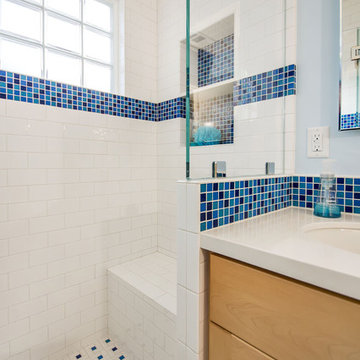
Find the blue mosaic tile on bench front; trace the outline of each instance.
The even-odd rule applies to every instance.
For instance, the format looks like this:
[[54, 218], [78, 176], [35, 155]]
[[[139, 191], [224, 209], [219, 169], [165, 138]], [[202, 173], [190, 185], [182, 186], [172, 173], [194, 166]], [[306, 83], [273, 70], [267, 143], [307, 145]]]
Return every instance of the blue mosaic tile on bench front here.
[[296, 95], [296, 65], [293, 64], [249, 77], [241, 79], [234, 84], [234, 106], [237, 106], [255, 102], [263, 101], [290, 95]]
[[0, 99], [4, 99], [57, 107], [61, 108], [105, 114], [122, 117], [152, 121], [161, 121], [180, 117], [185, 118], [186, 114], [185, 102], [185, 98], [177, 98], [159, 103], [154, 103], [109, 93], [61, 83], [57, 82], [0, 70]]
[[340, 130], [347, 130], [360, 128], [359, 115], [359, 113], [353, 113], [351, 114], [345, 114], [341, 115], [340, 128]]
[[224, 180], [216, 183], [204, 183], [200, 185], [200, 230], [203, 231], [264, 214], [291, 206], [291, 176], [280, 176], [278, 177], [254, 179], [250, 180], [228, 181]]
[[[319, 195], [320, 189], [320, 176], [292, 176], [292, 205], [298, 207], [308, 208], [312, 209]], [[339, 205], [342, 212], [360, 214], [360, 178], [337, 177], [336, 182], [336, 188], [337, 204]]]
[[221, 39], [198, 50], [198, 87], [202, 87], [208, 85], [218, 82], [233, 78], [234, 74], [234, 34], [231, 34], [222, 39]]

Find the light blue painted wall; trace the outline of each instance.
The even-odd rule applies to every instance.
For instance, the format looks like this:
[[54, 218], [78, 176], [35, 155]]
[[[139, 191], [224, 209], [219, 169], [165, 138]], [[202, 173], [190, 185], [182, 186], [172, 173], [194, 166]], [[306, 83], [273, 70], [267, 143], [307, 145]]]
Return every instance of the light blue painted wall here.
[[321, 159], [311, 159], [307, 157], [307, 127], [330, 126], [330, 157], [336, 160], [336, 174], [349, 175], [360, 175], [360, 130], [344, 132], [338, 132], [338, 96], [339, 64], [338, 60], [339, 46], [337, 39], [339, 39], [339, 0], [298, 0], [297, 69], [297, 117], [296, 172], [304, 174], [318, 174], [321, 169]]

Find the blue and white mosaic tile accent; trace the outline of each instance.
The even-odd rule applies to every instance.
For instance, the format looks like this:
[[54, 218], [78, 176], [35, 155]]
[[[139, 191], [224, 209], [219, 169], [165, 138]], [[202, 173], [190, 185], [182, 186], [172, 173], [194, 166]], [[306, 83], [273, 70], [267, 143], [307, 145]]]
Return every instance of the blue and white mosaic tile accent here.
[[[309, 208], [313, 208], [320, 191], [320, 177], [308, 176], [292, 176], [292, 205], [298, 207]], [[342, 212], [360, 214], [360, 178], [338, 177], [336, 180], [336, 188], [337, 204], [339, 205]]]
[[158, 121], [162, 121], [177, 118], [185, 118], [186, 116], [186, 100], [184, 97], [180, 97], [178, 98], [177, 98], [165, 101], [158, 104]]
[[[200, 230], [203, 231], [207, 230], [278, 210], [291, 206], [312, 209], [319, 195], [320, 189], [320, 176], [303, 176], [295, 175], [293, 176], [284, 176], [254, 179], [249, 180], [229, 181], [224, 180], [213, 183], [206, 183], [200, 184]], [[336, 190], [337, 202], [342, 212], [356, 214], [360, 214], [360, 177], [355, 178], [347, 177], [337, 177], [336, 182]]]
[[197, 101], [193, 104], [195, 111], [192, 108], [192, 125], [191, 134], [192, 132], [191, 146], [215, 145], [212, 143], [195, 143], [194, 136], [198, 128], [206, 126], [211, 126], [217, 129], [221, 132], [221, 140], [215, 144], [230, 144], [234, 142], [234, 122], [233, 99], [233, 95], [232, 93], [219, 96], [209, 99]]
[[200, 230], [203, 231], [264, 214], [291, 206], [291, 176], [280, 176], [278, 177], [233, 181], [222, 181], [214, 183], [204, 183], [200, 185]]
[[[0, 70], [0, 99], [10, 100], [31, 103], [69, 109], [151, 121], [153, 122], [186, 117], [186, 106], [184, 96], [158, 103], [153, 103], [118, 95], [52, 81], [6, 71]], [[256, 101], [260, 101], [287, 95], [295, 94], [296, 72], [294, 64], [289, 66], [240, 80], [234, 86], [234, 106]], [[263, 86], [267, 89], [264, 96], [263, 91]], [[225, 139], [231, 138], [231, 134]]]
[[0, 71], [0, 98], [4, 99], [51, 106], [63, 108], [91, 112], [145, 120], [152, 121], [157, 121], [157, 104], [99, 91], [42, 79], [30, 76], [22, 75], [10, 72]]
[[93, 343], [83, 347], [79, 351], [73, 352], [65, 357], [64, 356], [64, 360], [125, 360], [127, 359], [117, 345], [109, 338], [105, 338], [101, 340]]
[[347, 130], [356, 129], [360, 128], [360, 122], [359, 113], [354, 113], [350, 114], [347, 114], [341, 115], [340, 126], [340, 130]]
[[234, 78], [234, 33], [209, 45], [198, 51], [198, 87], [201, 87], [229, 79]]
[[290, 65], [270, 71], [244, 78], [236, 82], [234, 86], [234, 106], [244, 105], [245, 104], [267, 100], [296, 94], [296, 65]]
[[10, 100], [31, 103], [69, 109], [110, 115], [150, 121], [161, 121], [186, 116], [185, 98], [178, 98], [158, 103], [154, 103], [126, 97], [118, 95], [61, 83], [57, 82], [0, 70], [0, 99]]

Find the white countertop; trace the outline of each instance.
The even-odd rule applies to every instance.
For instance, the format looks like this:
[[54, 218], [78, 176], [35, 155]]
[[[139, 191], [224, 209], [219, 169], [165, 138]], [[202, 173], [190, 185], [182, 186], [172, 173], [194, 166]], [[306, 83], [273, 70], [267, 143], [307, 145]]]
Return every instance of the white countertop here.
[[201, 248], [241, 261], [299, 280], [360, 300], [360, 252], [356, 253], [334, 247], [322, 242], [308, 239], [303, 231], [303, 227], [310, 224], [333, 222], [343, 222], [360, 224], [360, 215], [343, 214], [340, 219], [328, 219], [315, 217], [312, 210], [292, 207], [207, 231], [201, 233]]

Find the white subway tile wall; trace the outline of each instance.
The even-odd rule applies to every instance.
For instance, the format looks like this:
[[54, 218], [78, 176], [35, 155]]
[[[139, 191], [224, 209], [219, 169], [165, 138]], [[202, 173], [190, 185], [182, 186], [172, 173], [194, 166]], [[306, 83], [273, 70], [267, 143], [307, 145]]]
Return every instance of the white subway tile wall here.
[[29, 359], [33, 360], [52, 359], [56, 352], [61, 351], [88, 338], [104, 335], [107, 330], [106, 268], [157, 250], [157, 165], [156, 124], [152, 122], [79, 112], [24, 103], [0, 100], [0, 129], [3, 147], [0, 158], [1, 177], [0, 190], [0, 359]]
[[121, 2], [124, 7], [121, 11], [120, 20], [120, 26], [123, 27], [120, 31], [120, 41], [125, 42], [125, 51], [119, 55], [120, 65], [120, 88], [126, 96], [152, 102], [157, 102], [157, 92], [158, 74], [157, 70], [158, 58], [158, 53], [157, 49], [158, 43], [158, 33], [157, 20], [158, 16], [156, 0], [134, 0]]
[[185, 178], [185, 119], [171, 119], [173, 120], [162, 121], [157, 124], [157, 148], [158, 166], [157, 170], [158, 186], [158, 241], [159, 251], [163, 252], [174, 257], [176, 256], [176, 239], [177, 217], [177, 208], [179, 204], [176, 191], [176, 181]]

